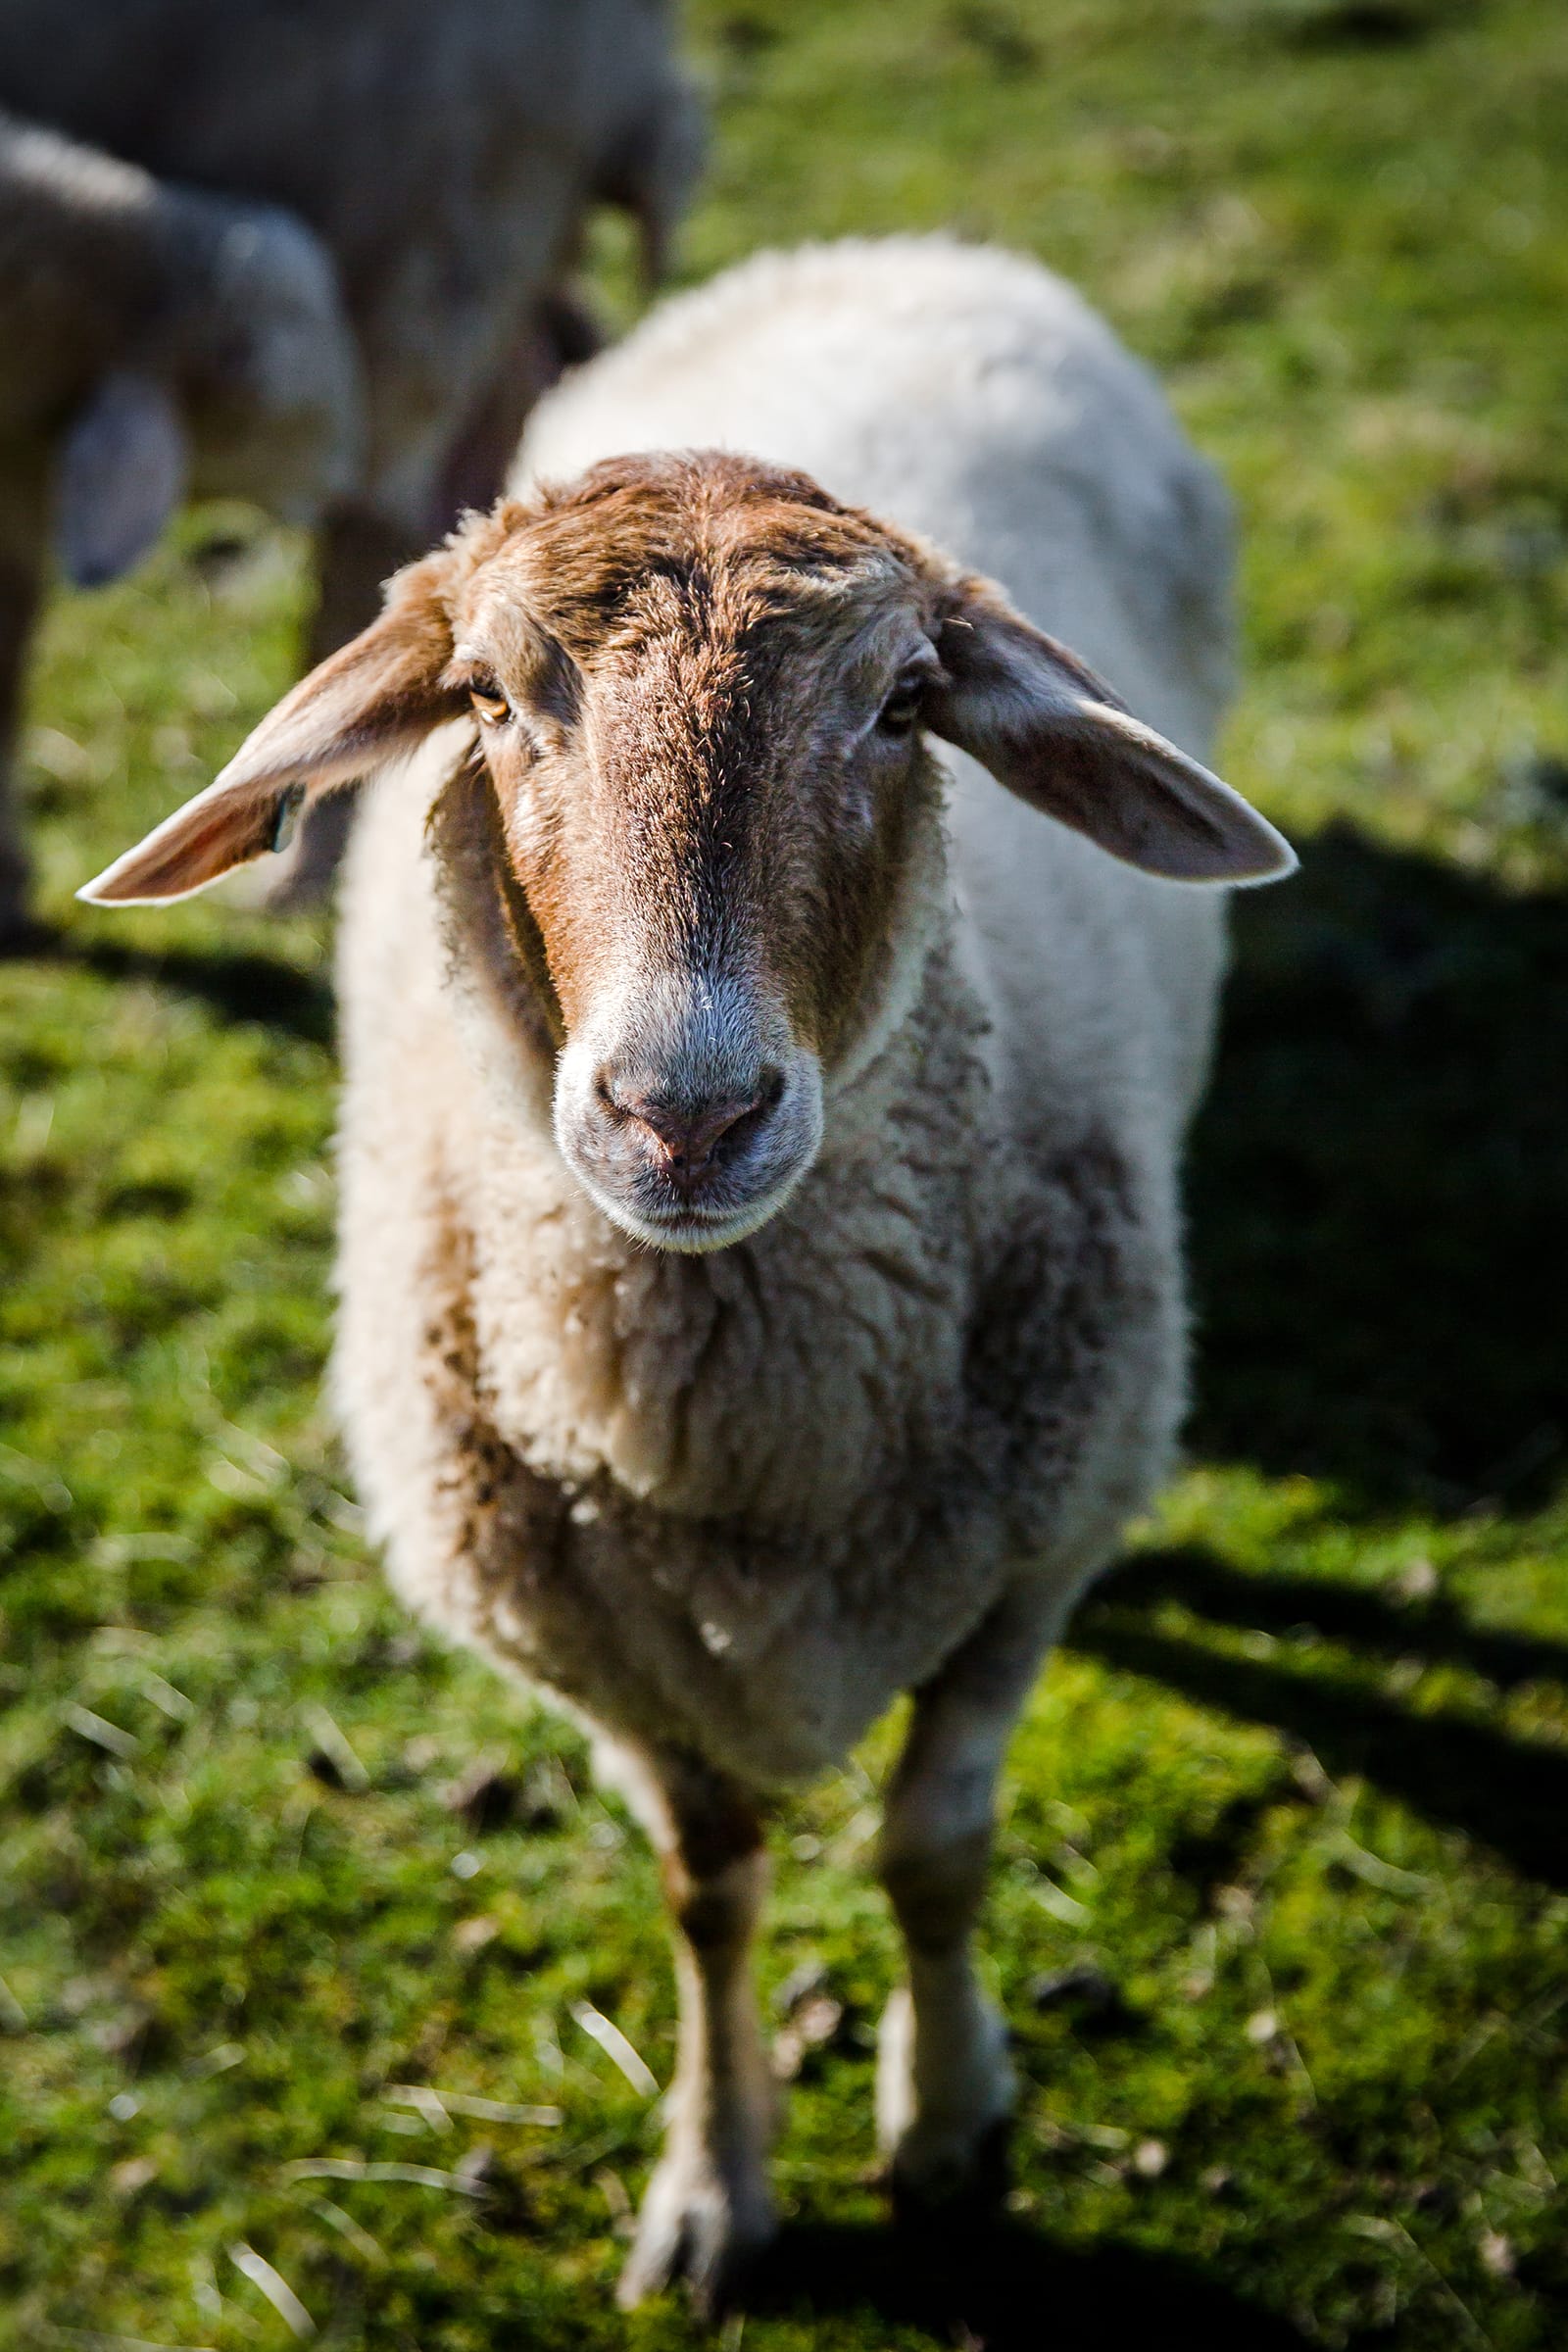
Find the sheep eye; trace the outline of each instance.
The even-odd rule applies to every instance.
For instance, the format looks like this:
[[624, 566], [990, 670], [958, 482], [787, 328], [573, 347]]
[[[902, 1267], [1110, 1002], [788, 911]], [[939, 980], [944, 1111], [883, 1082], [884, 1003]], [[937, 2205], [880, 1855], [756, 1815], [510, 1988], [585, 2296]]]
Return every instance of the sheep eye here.
[[919, 718], [921, 700], [919, 683], [914, 681], [902, 681], [891, 693], [879, 711], [876, 723], [879, 732], [894, 739], [906, 737], [913, 732]]
[[471, 706], [481, 724], [493, 727], [501, 725], [512, 716], [512, 707], [506, 696], [497, 689], [476, 687], [469, 689]]

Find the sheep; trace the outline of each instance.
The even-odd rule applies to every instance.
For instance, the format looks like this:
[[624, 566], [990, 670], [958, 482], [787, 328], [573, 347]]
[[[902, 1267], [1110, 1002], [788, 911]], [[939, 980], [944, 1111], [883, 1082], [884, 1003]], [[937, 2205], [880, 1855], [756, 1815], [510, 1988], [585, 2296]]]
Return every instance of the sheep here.
[[[1023, 258], [913, 238], [759, 259], [669, 307], [541, 407], [510, 497], [392, 582], [382, 619], [284, 699], [212, 786], [87, 887], [98, 904], [170, 900], [265, 852], [284, 811], [374, 755], [385, 764], [359, 828], [343, 902], [340, 1318], [332, 1385], [358, 1481], [399, 1591], [429, 1622], [537, 1686], [584, 1724], [658, 1848], [675, 1927], [681, 2025], [666, 2134], [619, 2289], [628, 2305], [682, 2272], [702, 2305], [720, 2303], [774, 2228], [766, 2163], [776, 2105], [748, 1974], [765, 1877], [764, 1820], [782, 1792], [830, 1768], [902, 1691], [913, 1710], [888, 1792], [878, 1859], [908, 1960], [881, 2027], [875, 2110], [895, 2197], [922, 2211], [990, 2178], [1012, 2092], [1004, 2032], [969, 1956], [1005, 1740], [1046, 1650], [1169, 1463], [1186, 1384], [1177, 1158], [1207, 1055], [1227, 892], [1291, 868], [1281, 836], [1201, 764], [1229, 664], [1227, 507], [1148, 377], [1069, 288]], [[1093, 653], [1107, 686], [1045, 626]]]
[[[701, 118], [674, 54], [671, 0], [329, 0], [300, 10], [255, 0], [10, 0], [0, 15], [0, 107], [87, 146], [56, 177], [77, 179], [63, 240], [33, 201], [0, 226], [21, 275], [36, 261], [69, 295], [72, 270], [82, 269], [74, 315], [89, 341], [113, 353], [112, 323], [137, 333], [148, 295], [169, 276], [133, 260], [122, 285], [109, 284], [91, 238], [95, 191], [125, 190], [114, 209], [150, 204], [147, 178], [290, 212], [318, 240], [336, 271], [358, 353], [364, 426], [353, 476], [325, 480], [308, 658], [318, 660], [372, 617], [385, 574], [431, 544], [466, 506], [494, 500], [532, 397], [597, 340], [568, 284], [588, 210], [605, 201], [636, 217], [649, 273], [658, 273], [698, 165]], [[20, 530], [0, 610], [0, 663], [12, 662], [12, 708], [44, 550], [41, 527]], [[23, 308], [26, 336], [12, 343], [28, 369], [77, 352], [73, 319]], [[22, 853], [13, 838], [0, 879], [0, 930], [23, 920]], [[34, 433], [13, 465], [21, 505], [47, 479], [48, 445]], [[139, 475], [153, 480], [168, 433], [140, 415]], [[187, 332], [211, 276], [169, 289]], [[302, 880], [304, 896], [326, 876], [328, 825]], [[59, 403], [41, 419], [46, 432], [72, 429], [73, 409]], [[264, 468], [247, 486], [269, 507], [281, 503]], [[323, 354], [339, 330], [322, 321]], [[135, 435], [119, 411], [119, 442]]]
[[312, 234], [285, 213], [158, 181], [143, 171], [0, 113], [0, 934], [24, 941], [25, 860], [5, 785], [20, 695], [22, 661], [50, 537], [68, 577], [92, 586], [117, 575], [144, 554], [186, 490], [260, 499], [283, 516], [303, 519], [352, 480], [359, 425], [358, 363], [330, 266]]

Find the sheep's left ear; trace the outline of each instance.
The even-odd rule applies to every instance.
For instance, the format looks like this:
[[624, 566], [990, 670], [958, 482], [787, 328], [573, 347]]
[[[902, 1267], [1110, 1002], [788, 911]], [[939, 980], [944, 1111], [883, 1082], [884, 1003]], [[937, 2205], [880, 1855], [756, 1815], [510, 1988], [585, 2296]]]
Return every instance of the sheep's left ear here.
[[1275, 828], [1224, 782], [1129, 712], [1113, 693], [1072, 655], [1010, 610], [999, 591], [984, 581], [965, 580], [948, 606], [937, 639], [945, 679], [927, 693], [923, 718], [932, 731], [971, 755], [1016, 795], [1083, 834], [1121, 860], [1152, 875], [1188, 882], [1237, 885], [1269, 881], [1294, 870], [1296, 855]]
[[257, 727], [215, 781], [76, 894], [92, 904], [151, 904], [186, 897], [266, 853], [285, 847], [304, 800], [359, 776], [413, 748], [437, 724], [468, 708], [467, 694], [442, 680], [453, 648], [444, 594], [452, 555], [446, 548], [400, 572], [389, 584], [384, 612], [373, 624], [303, 679]]

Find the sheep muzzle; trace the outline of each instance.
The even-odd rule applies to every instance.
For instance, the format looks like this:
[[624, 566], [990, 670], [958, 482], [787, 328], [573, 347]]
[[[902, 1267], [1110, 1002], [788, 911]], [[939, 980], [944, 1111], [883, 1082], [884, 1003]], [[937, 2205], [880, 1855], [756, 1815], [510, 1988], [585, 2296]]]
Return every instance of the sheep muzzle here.
[[797, 1045], [782, 1014], [741, 985], [672, 972], [600, 1005], [559, 1057], [554, 1124], [562, 1154], [590, 1195], [614, 1222], [656, 1248], [694, 1252], [723, 1247], [756, 1229], [781, 1207], [814, 1158], [821, 1135], [821, 1077], [815, 1055]]

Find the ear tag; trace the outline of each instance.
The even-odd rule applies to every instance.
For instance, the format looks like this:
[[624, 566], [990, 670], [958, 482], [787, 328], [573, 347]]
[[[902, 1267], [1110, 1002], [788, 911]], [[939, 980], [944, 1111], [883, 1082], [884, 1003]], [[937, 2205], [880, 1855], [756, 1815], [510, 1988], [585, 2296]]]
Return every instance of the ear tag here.
[[307, 796], [307, 789], [304, 783], [296, 783], [279, 796], [273, 832], [270, 847], [272, 855], [281, 854], [289, 845], [296, 834], [300, 812]]

